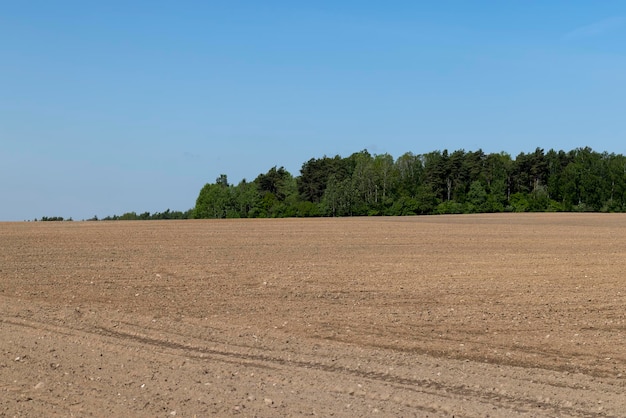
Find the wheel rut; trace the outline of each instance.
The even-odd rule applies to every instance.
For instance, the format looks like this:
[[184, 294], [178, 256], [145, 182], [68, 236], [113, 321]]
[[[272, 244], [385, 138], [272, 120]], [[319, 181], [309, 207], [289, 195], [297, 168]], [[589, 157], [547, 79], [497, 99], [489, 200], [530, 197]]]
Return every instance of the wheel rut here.
[[[295, 358], [303, 354], [292, 352], [282, 353], [278, 355], [268, 354], [268, 351], [242, 345], [234, 345], [224, 341], [199, 340], [195, 337], [187, 337], [194, 342], [175, 341], [174, 337], [184, 337], [175, 332], [164, 335], [162, 330], [156, 330], [126, 321], [123, 326], [127, 329], [121, 329], [118, 321], [114, 327], [98, 325], [88, 327], [78, 323], [70, 325], [52, 321], [48, 322], [17, 318], [1, 318], [0, 323], [54, 333], [62, 337], [83, 337], [89, 339], [100, 338], [105, 346], [133, 347], [138, 349], [191, 360], [197, 362], [204, 363], [217, 361], [242, 367], [280, 371], [282, 373], [304, 372], [320, 372], [331, 376], [326, 378], [332, 381], [340, 377], [344, 379], [374, 382], [404, 392], [431, 396], [443, 403], [453, 400], [460, 400], [481, 404], [486, 407], [509, 411], [524, 415], [528, 414], [555, 415], [577, 417], [607, 417], [611, 414], [563, 405], [556, 405], [549, 400], [543, 401], [514, 394], [495, 393], [487, 388], [476, 389], [464, 384], [452, 384], [436, 380], [402, 376], [398, 374], [351, 367], [337, 364], [327, 358], [321, 357], [314, 359], [303, 360]], [[396, 399], [399, 403], [433, 413], [443, 412], [435, 408]], [[580, 390], [578, 385], [568, 386], [559, 381], [552, 385], [561, 389]], [[338, 389], [337, 392], [345, 392], [355, 397], [365, 396], [356, 391]], [[447, 360], [433, 358], [433, 361], [445, 362]]]

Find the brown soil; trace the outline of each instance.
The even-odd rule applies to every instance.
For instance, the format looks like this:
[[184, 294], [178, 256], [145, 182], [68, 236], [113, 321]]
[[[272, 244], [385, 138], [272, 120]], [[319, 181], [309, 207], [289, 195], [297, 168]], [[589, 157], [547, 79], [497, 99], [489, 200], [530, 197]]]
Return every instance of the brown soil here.
[[470, 416], [474, 417], [555, 416], [592, 417], [623, 416], [626, 410], [626, 215], [587, 214], [500, 214], [494, 215], [381, 218], [192, 221], [0, 223], [0, 416], [313, 416]]

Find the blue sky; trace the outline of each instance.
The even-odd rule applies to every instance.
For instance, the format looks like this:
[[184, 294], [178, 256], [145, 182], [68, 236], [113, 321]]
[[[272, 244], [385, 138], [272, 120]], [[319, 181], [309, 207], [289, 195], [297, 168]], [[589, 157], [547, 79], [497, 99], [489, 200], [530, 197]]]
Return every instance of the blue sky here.
[[232, 183], [254, 178], [274, 166], [283, 166], [296, 176], [305, 160], [324, 156], [347, 155], [365, 148], [376, 154], [424, 153], [442, 149], [509, 153], [532, 152], [537, 147], [570, 150], [582, 146], [626, 155], [626, 3], [621, 1], [327, 1], [305, 2], [281, 1], [46, 1], [0, 2], [0, 220], [24, 220], [50, 216], [72, 217], [76, 220], [135, 211], [185, 210], [193, 207], [200, 188], [224, 172]]

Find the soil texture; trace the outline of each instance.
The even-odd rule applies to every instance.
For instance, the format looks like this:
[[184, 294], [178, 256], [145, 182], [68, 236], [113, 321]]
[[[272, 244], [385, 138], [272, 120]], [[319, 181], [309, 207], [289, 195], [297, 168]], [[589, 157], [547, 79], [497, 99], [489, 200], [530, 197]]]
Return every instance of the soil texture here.
[[482, 215], [316, 219], [0, 223], [0, 416], [97, 416], [194, 417], [227, 416], [264, 417], [288, 416], [515, 417], [605, 417], [626, 416], [626, 214], [490, 214]]

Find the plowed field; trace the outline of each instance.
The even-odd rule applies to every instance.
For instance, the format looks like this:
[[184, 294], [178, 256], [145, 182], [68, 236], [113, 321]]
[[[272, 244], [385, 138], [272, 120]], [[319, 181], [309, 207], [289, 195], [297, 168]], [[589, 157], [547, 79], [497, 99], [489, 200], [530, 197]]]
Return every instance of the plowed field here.
[[601, 417], [626, 415], [626, 215], [616, 214], [498, 214], [482, 215], [383, 218], [187, 221], [0, 223], [0, 416], [260, 416], [534, 417], [539, 416]]

